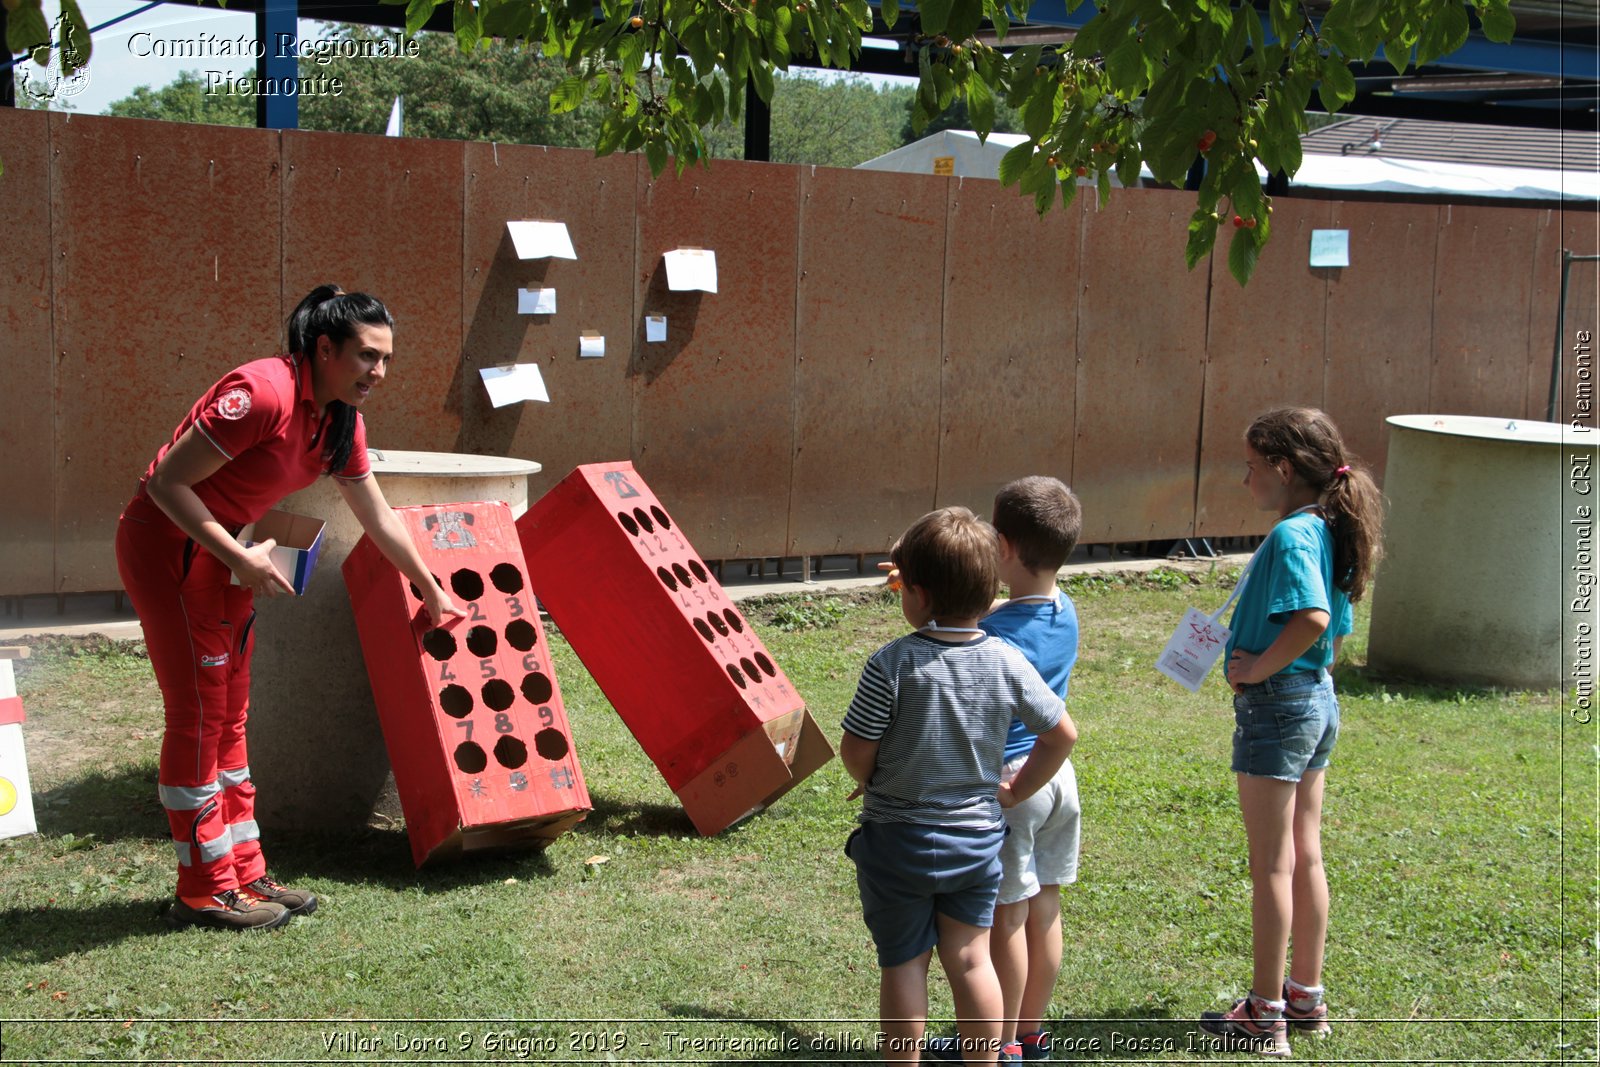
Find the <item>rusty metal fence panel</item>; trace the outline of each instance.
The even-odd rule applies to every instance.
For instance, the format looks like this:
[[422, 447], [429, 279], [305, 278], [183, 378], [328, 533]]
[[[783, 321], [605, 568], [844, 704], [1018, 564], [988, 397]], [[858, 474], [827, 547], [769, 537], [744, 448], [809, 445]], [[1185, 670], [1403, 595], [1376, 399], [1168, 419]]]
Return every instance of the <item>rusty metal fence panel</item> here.
[[[721, 160], [709, 167], [653, 179], [641, 164], [638, 180], [638, 259], [634, 282], [634, 344], [630, 369], [634, 382], [634, 460], [699, 552], [709, 559], [783, 555], [788, 524], [794, 418], [793, 400], [799, 167]], [[668, 290], [664, 253], [680, 248], [706, 248], [716, 253], [717, 293]], [[648, 314], [667, 317], [667, 341], [645, 344], [642, 319]]]
[[51, 223], [49, 114], [0, 107], [0, 157], [5, 164], [6, 211], [0, 215], [0, 245], [7, 249], [0, 263], [0, 322], [6, 323], [0, 358], [6, 384], [0, 391], [0, 485], [0, 512], [6, 516], [0, 532], [0, 596], [55, 591], [55, 371], [57, 354], [52, 331], [52, 267], [55, 256]]
[[[463, 236], [461, 212], [465, 143], [361, 135], [283, 131], [281, 322], [305, 294], [320, 283], [335, 282], [350, 291], [365, 291], [384, 301], [396, 319], [394, 361], [389, 377], [362, 411], [371, 447], [449, 452], [461, 429], [461, 347]], [[277, 210], [261, 218], [278, 228]]]
[[1324, 325], [1329, 271], [1308, 266], [1312, 229], [1327, 229], [1334, 208], [1331, 202], [1278, 198], [1272, 217], [1272, 232], [1247, 289], [1240, 287], [1228, 270], [1227, 257], [1234, 229], [1224, 224], [1211, 260], [1212, 288], [1197, 492], [1196, 532], [1207, 537], [1255, 535], [1269, 530], [1273, 517], [1257, 510], [1241, 483], [1243, 464], [1242, 435], [1253, 418], [1262, 411], [1285, 406], [1324, 407]]
[[1493, 416], [1524, 417], [1528, 410], [1529, 308], [1532, 292], [1538, 213], [1520, 208], [1494, 208], [1447, 205], [1442, 212], [1436, 258], [1433, 310], [1434, 332], [1434, 361], [1428, 405], [1434, 413]]
[[[1594, 210], [1557, 210], [1542, 211], [1536, 220], [1537, 236], [1534, 255], [1532, 292], [1529, 303], [1529, 333], [1527, 407], [1524, 417], [1543, 421], [1547, 416], [1561, 291], [1561, 266], [1563, 249], [1578, 257], [1600, 254], [1600, 218]], [[1593, 339], [1600, 333], [1600, 323], [1596, 322], [1597, 296], [1596, 278], [1600, 263], [1573, 263], [1570, 274], [1563, 347], [1564, 357], [1570, 372], [1580, 331], [1589, 331], [1591, 357], [1595, 347]], [[1572, 397], [1557, 396], [1557, 421], [1571, 421]]]
[[1088, 211], [1084, 219], [1079, 298], [1077, 402], [1073, 484], [1084, 504], [1084, 544], [1180, 537], [1193, 531], [1195, 471], [1204, 367], [1208, 277], [1204, 265], [1186, 271], [1183, 254], [1194, 195], [1177, 190], [1117, 190], [1104, 208]]
[[1438, 206], [1369, 202], [1334, 203], [1333, 227], [1349, 230], [1350, 267], [1329, 270], [1326, 324], [1327, 366], [1324, 407], [1339, 427], [1347, 447], [1371, 469], [1381, 484], [1387, 453], [1389, 415], [1427, 411], [1433, 347], [1432, 291], [1439, 210]]
[[148, 463], [201, 392], [233, 366], [278, 351], [281, 330], [278, 135], [267, 131], [52, 114], [52, 195], [56, 256], [54, 286], [57, 349], [57, 591], [71, 592], [120, 588], [113, 552], [116, 519]]
[[1077, 375], [1077, 302], [1083, 202], [1039, 216], [1032, 201], [992, 180], [951, 182], [945, 279], [938, 490], [938, 505], [960, 504], [988, 516], [995, 491], [1013, 478], [1044, 473], [1071, 483]]
[[797, 365], [793, 388], [795, 435], [789, 538], [790, 554], [884, 551], [908, 524], [932, 508], [936, 493], [948, 179], [922, 175], [816, 168], [801, 175]]
[[[631, 458], [632, 389], [629, 368], [638, 320], [633, 313], [636, 225], [635, 208], [637, 157], [621, 155], [597, 159], [590, 153], [511, 145], [471, 144], [466, 145], [465, 236], [461, 334], [463, 422], [453, 451], [530, 458], [544, 468], [530, 479], [530, 498], [541, 496], [578, 464]], [[493, 408], [481, 383], [480, 369], [513, 362], [538, 364], [551, 400]], [[578, 259], [518, 259], [506, 223], [524, 218], [565, 222]], [[518, 289], [547, 287], [557, 290], [556, 315], [519, 315]], [[599, 333], [607, 340], [604, 358], [579, 358], [579, 336], [584, 330]]]

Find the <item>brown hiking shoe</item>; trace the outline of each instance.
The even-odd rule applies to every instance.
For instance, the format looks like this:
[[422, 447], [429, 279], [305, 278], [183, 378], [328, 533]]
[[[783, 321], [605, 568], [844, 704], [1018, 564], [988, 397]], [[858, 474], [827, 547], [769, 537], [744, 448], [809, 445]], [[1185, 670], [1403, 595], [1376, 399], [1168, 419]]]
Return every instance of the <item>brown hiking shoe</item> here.
[[265, 930], [282, 926], [292, 918], [291, 914], [283, 905], [244, 897], [238, 890], [226, 890], [211, 897], [177, 898], [168, 914], [169, 922], [178, 927], [199, 926], [235, 930]]
[[269, 876], [262, 877], [241, 886], [241, 895], [249, 899], [281, 905], [292, 915], [307, 915], [315, 911], [318, 905], [318, 899], [312, 892], [292, 889], [278, 883]]

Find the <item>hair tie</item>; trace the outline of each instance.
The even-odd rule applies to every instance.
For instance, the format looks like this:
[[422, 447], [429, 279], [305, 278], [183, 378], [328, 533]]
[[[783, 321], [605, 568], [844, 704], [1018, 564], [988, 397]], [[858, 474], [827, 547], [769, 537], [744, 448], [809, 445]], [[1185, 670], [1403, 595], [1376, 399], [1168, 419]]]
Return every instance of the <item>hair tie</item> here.
[[1335, 472], [1335, 477], [1342, 475], [1348, 474], [1352, 468], [1347, 464], [1339, 467]]

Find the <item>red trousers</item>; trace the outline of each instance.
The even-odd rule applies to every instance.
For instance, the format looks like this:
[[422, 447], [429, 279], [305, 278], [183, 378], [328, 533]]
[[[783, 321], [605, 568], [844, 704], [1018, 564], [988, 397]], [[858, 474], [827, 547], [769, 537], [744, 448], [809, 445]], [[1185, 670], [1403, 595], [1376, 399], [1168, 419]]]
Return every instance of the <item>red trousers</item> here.
[[153, 502], [140, 495], [127, 506], [119, 522], [116, 547], [119, 574], [142, 625], [149, 657], [165, 703], [165, 727], [160, 754], [159, 789], [178, 859], [178, 896], [207, 896], [235, 888], [266, 873], [254, 813], [255, 789], [250, 779], [245, 740], [254, 616], [252, 593], [232, 583], [231, 570], [187, 537]]

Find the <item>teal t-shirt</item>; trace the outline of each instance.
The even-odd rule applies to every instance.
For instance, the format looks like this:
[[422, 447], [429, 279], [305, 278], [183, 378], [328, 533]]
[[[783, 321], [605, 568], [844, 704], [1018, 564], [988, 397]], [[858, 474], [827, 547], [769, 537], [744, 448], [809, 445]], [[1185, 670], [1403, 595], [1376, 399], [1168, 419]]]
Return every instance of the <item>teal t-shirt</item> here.
[[1261, 545], [1229, 624], [1232, 631], [1224, 656], [1230, 658], [1235, 648], [1257, 654], [1267, 649], [1278, 637], [1292, 612], [1317, 608], [1329, 613], [1330, 625], [1311, 647], [1280, 673], [1299, 673], [1332, 666], [1334, 640], [1352, 630], [1351, 606], [1347, 594], [1334, 585], [1332, 534], [1327, 524], [1318, 513], [1304, 510], [1278, 522]]

